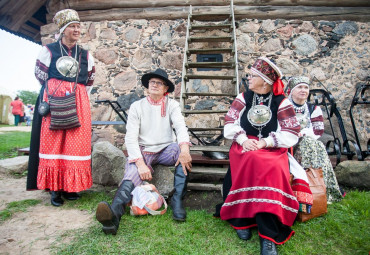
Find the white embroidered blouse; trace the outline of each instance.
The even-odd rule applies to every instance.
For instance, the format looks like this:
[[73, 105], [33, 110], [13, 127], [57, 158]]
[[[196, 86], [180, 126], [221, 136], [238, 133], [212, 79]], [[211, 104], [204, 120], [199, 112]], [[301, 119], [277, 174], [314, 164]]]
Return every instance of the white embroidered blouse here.
[[[281, 103], [278, 108], [277, 120], [278, 120], [276, 132], [271, 132], [268, 137], [261, 138], [266, 141], [267, 147], [271, 147], [288, 148], [294, 145], [298, 142], [298, 138], [297, 125], [299, 131], [299, 124], [297, 120], [295, 115], [289, 116], [288, 112], [290, 112], [293, 108], [292, 104], [288, 99], [284, 99]], [[234, 101], [227, 114], [227, 119], [233, 121], [231, 122], [229, 121], [225, 123], [224, 130], [224, 136], [228, 139], [232, 139], [242, 146], [242, 145], [248, 138], [246, 133], [240, 124], [242, 116], [246, 108], [246, 103], [243, 94], [244, 93], [240, 93]]]

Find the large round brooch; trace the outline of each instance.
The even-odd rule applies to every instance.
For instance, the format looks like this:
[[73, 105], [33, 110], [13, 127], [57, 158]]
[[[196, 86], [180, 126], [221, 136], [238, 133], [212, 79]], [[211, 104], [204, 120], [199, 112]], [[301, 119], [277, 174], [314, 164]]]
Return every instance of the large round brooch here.
[[255, 126], [263, 126], [267, 124], [271, 119], [272, 115], [270, 108], [264, 105], [254, 105], [248, 112], [247, 117], [250, 123]]
[[56, 63], [56, 67], [60, 74], [61, 74], [66, 77], [70, 78], [74, 78], [76, 76], [78, 68], [78, 62], [73, 58], [69, 56], [63, 56], [59, 58]]
[[305, 114], [300, 113], [296, 113], [297, 120], [299, 121], [300, 125], [300, 130], [302, 130], [302, 129], [307, 127], [309, 123], [308, 119], [305, 115]]

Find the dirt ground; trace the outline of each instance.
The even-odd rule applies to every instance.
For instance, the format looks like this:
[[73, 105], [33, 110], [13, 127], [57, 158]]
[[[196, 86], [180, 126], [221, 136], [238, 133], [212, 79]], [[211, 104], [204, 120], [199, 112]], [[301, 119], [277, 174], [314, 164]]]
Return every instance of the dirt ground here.
[[[35, 191], [26, 191], [26, 177], [19, 178], [12, 175], [0, 174], [0, 210], [5, 209], [7, 204], [13, 201], [19, 201], [27, 199], [36, 199], [42, 201], [38, 205], [29, 207], [26, 212], [16, 212], [11, 218], [0, 224], [0, 255], [11, 254], [32, 254], [43, 255], [50, 254], [52, 247], [58, 246], [69, 241], [69, 236], [64, 234], [68, 231], [74, 231], [87, 229], [92, 224], [96, 221], [94, 212], [89, 212], [76, 209], [68, 209], [64, 207], [55, 207], [50, 204], [50, 197], [49, 193], [39, 190]], [[184, 201], [184, 206], [189, 209], [198, 210], [205, 210], [209, 213], [213, 213], [216, 204], [220, 203], [222, 199], [220, 192], [203, 192], [189, 191], [186, 195]], [[0, 132], [13, 131], [21, 131], [30, 132], [32, 127], [21, 126], [19, 127], [1, 127]], [[99, 187], [93, 188], [93, 190], [99, 190]]]
[[[27, 212], [20, 212], [16, 213], [9, 219], [0, 225], [0, 254], [35, 254], [39, 255], [50, 254], [52, 247], [68, 242], [68, 236], [62, 234], [70, 230], [87, 229], [95, 220], [94, 213], [73, 209], [68, 209], [61, 207], [57, 208], [50, 205], [50, 194], [43, 191], [25, 191], [26, 183], [26, 177], [18, 178], [11, 176], [2, 174], [0, 177], [0, 210], [3, 210], [8, 202], [30, 199], [37, 199], [43, 201], [39, 204], [28, 208]], [[193, 191], [187, 193], [183, 204], [189, 209], [196, 209], [205, 210], [210, 213], [214, 213], [214, 206], [221, 201], [221, 196], [220, 192], [197, 192]]]

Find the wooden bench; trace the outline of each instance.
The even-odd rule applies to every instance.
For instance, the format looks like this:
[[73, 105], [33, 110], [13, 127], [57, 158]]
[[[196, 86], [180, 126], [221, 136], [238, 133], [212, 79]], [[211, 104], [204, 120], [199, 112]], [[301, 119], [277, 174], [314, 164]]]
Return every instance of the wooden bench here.
[[92, 121], [92, 125], [125, 125], [127, 124], [123, 121]]

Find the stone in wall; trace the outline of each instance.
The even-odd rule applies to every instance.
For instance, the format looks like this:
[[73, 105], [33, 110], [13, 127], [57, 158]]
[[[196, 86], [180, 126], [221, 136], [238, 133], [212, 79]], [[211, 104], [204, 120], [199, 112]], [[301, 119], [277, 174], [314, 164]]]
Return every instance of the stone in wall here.
[[117, 100], [123, 110], [125, 110], [125, 111], [129, 109], [131, 104], [136, 101], [140, 100], [140, 97], [135, 93], [130, 93], [130, 94], [118, 96]]
[[261, 25], [257, 23], [246, 23], [239, 27], [239, 30], [244, 33], [256, 33], [258, 32]]
[[296, 53], [300, 55], [309, 55], [313, 53], [317, 50], [317, 43], [315, 39], [311, 36], [307, 34], [305, 34], [300, 36], [292, 42], [292, 46], [294, 47]]
[[176, 69], [180, 70], [182, 69], [183, 59], [181, 54], [179, 53], [174, 53], [168, 52], [164, 54], [163, 53], [163, 57], [160, 57], [161, 66], [167, 69]]
[[276, 29], [275, 24], [272, 20], [268, 19], [269, 20], [264, 20], [262, 21], [261, 30], [262, 30], [261, 33], [266, 32], [268, 33]]
[[133, 56], [132, 65], [139, 69], [150, 69], [150, 68], [152, 64], [152, 51], [148, 49], [139, 49]]
[[117, 74], [114, 78], [114, 81], [113, 85], [114, 89], [119, 91], [122, 92], [128, 92], [132, 90], [137, 84], [137, 73], [133, 71], [128, 71]]
[[95, 56], [97, 59], [105, 64], [114, 64], [118, 57], [117, 53], [117, 49], [113, 48], [108, 48], [110, 49], [97, 49], [96, 53], [95, 51]]
[[278, 38], [274, 38], [276, 39], [270, 39], [261, 47], [260, 51], [265, 52], [273, 52], [281, 50], [283, 48], [281, 42], [282, 41]]
[[276, 63], [279, 67], [283, 74], [283, 75], [288, 76], [293, 76], [297, 74], [300, 70], [299, 66], [292, 60], [287, 58], [279, 58]]
[[140, 30], [136, 28], [130, 28], [123, 32], [122, 38], [127, 41], [131, 43], [137, 42], [139, 40], [140, 36]]

